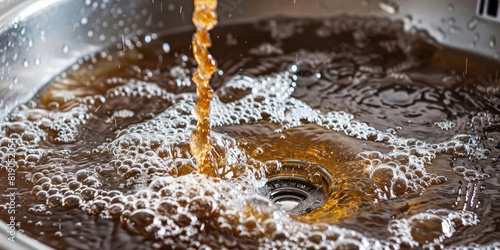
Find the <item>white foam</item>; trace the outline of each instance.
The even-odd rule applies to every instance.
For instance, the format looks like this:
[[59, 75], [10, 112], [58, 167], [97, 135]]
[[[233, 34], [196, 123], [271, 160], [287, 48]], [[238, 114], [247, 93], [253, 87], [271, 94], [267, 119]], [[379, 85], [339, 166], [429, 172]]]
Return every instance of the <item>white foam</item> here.
[[[399, 244], [405, 243], [406, 244], [413, 248], [418, 247], [425, 247], [430, 248], [441, 247], [441, 243], [446, 239], [451, 237], [456, 232], [457, 228], [471, 226], [478, 224], [479, 220], [476, 214], [470, 211], [455, 211], [444, 209], [437, 210], [429, 210], [424, 213], [419, 213], [406, 218], [393, 220], [389, 223], [388, 230], [395, 236], [388, 239]], [[436, 229], [438, 226], [440, 233], [438, 237], [435, 233], [433, 236], [435, 236], [432, 241], [419, 242], [418, 236], [424, 234], [429, 234], [431, 229]]]
[[[238, 142], [226, 135], [213, 132], [212, 137], [219, 171], [223, 179], [211, 179], [195, 174], [182, 176], [181, 172], [197, 168], [188, 146], [196, 121], [193, 114], [195, 94], [170, 94], [153, 83], [131, 81], [125, 85], [117, 87], [108, 93], [117, 96], [161, 96], [172, 101], [172, 105], [153, 119], [130, 126], [117, 132], [117, 137], [113, 142], [100, 145], [92, 153], [106, 153], [111, 160], [109, 164], [101, 164], [82, 172], [68, 173], [56, 165], [45, 166], [51, 171], [33, 173], [30, 178], [34, 184], [33, 193], [41, 199], [46, 199], [48, 206], [79, 206], [86, 211], [108, 218], [120, 218], [131, 231], [139, 233], [153, 233], [158, 240], [176, 236], [194, 244], [193, 236], [203, 230], [204, 221], [208, 220], [220, 230], [227, 230], [240, 237], [259, 238], [262, 248], [298, 248], [330, 246], [342, 247], [379, 248], [387, 247], [391, 243], [366, 237], [357, 232], [330, 225], [301, 223], [292, 219], [281, 209], [259, 195], [256, 189], [263, 186], [265, 174], [263, 164], [247, 155]], [[366, 176], [384, 184], [376, 190], [379, 200], [391, 199], [403, 195], [418, 195], [431, 185], [443, 182], [447, 178], [428, 172], [427, 168], [439, 154], [445, 153], [482, 160], [488, 152], [475, 135], [457, 135], [445, 141], [434, 144], [411, 138], [402, 138], [393, 133], [381, 131], [364, 123], [356, 121], [353, 115], [342, 111], [322, 112], [313, 109], [305, 103], [292, 97], [295, 86], [294, 77], [290, 71], [278, 74], [256, 78], [245, 76], [236, 76], [226, 83], [224, 87], [252, 91], [236, 101], [223, 103], [216, 94], [212, 100], [210, 116], [214, 127], [256, 122], [268, 117], [269, 121], [282, 125], [280, 131], [313, 123], [330, 130], [340, 132], [354, 138], [382, 143], [390, 148], [390, 152], [366, 151], [358, 154], [356, 159], [365, 165]], [[78, 139], [78, 127], [88, 120], [87, 110], [82, 105], [64, 113], [51, 112], [40, 114], [38, 120], [26, 123], [26, 127], [20, 130], [34, 133], [35, 141], [29, 148], [36, 151], [40, 141], [46, 139], [46, 132], [39, 127], [46, 123], [48, 128], [57, 131], [57, 140], [68, 143]], [[423, 246], [411, 236], [412, 222], [430, 219], [440, 221], [444, 234], [431, 244], [437, 244], [454, 233], [457, 223], [467, 226], [477, 223], [477, 219], [472, 212], [452, 212], [438, 210], [416, 215], [407, 219], [393, 220], [389, 229], [395, 236], [394, 241], [415, 246]], [[125, 194], [116, 190], [104, 190], [99, 179], [99, 171], [114, 171], [125, 179], [121, 187], [138, 187], [137, 193]], [[0, 154], [3, 163], [14, 152]], [[120, 116], [129, 116], [130, 112], [122, 111], [114, 114]], [[27, 117], [33, 111], [19, 111]], [[55, 174], [61, 178], [48, 178]], [[23, 141], [12, 137], [11, 141]]]

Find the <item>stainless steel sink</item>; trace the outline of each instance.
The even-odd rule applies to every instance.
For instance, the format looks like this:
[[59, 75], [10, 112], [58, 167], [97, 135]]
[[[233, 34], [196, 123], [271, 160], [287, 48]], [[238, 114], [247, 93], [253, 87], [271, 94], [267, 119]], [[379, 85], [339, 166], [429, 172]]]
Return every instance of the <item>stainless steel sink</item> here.
[[[72, 65], [79, 59], [97, 52], [105, 48], [129, 42], [136, 35], [166, 34], [194, 28], [191, 23], [192, 1], [176, 0], [152, 0], [148, 1], [114, 0], [0, 0], [0, 117], [2, 121], [12, 108], [29, 100], [48, 81]], [[486, 56], [498, 60], [500, 52], [500, 21], [499, 7], [495, 10], [493, 1], [482, 0], [478, 2], [471, 0], [442, 1], [428, 0], [413, 1], [408, 0], [261, 0], [219, 0], [219, 18], [222, 25], [275, 16], [312, 17], [326, 17], [340, 15], [371, 16], [397, 20], [401, 20], [408, 31], [426, 30], [439, 43]], [[16, 244], [4, 239], [8, 237], [5, 223], [1, 222], [0, 249], [47, 249], [41, 244], [17, 233]]]

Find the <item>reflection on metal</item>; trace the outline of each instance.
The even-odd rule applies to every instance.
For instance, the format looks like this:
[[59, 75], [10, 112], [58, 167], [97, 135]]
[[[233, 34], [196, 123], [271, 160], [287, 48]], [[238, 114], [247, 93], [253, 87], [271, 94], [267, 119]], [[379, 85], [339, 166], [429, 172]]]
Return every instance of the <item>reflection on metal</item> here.
[[[8, 226], [4, 222], [0, 222], [0, 249], [31, 250], [35, 249], [40, 250], [50, 250], [54, 248], [48, 247], [41, 243], [28, 237], [28, 236], [16, 231], [13, 238], [12, 238], [13, 234], [7, 233], [11, 231]], [[15, 242], [8, 240], [9, 238], [13, 239]]]
[[494, 21], [499, 22], [500, 22], [500, 0], [479, 0], [477, 3], [477, 13], [480, 17]]
[[397, 13], [399, 9], [399, 5], [397, 3], [387, 0], [383, 0], [379, 3], [379, 7], [386, 12], [390, 14], [395, 14]]

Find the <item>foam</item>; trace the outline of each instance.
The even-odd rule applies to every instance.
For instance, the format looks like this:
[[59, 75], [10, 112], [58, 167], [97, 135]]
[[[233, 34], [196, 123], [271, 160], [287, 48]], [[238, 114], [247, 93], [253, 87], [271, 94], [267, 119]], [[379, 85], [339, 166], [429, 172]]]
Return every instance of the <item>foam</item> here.
[[[80, 105], [66, 112], [48, 112], [21, 107], [11, 115], [13, 120], [3, 124], [0, 155], [3, 167], [13, 163], [14, 157], [23, 157], [35, 171], [26, 177], [34, 186], [31, 193], [51, 207], [79, 207], [88, 212], [106, 218], [118, 218], [131, 231], [139, 234], [152, 235], [167, 247], [174, 244], [172, 237], [189, 247], [200, 247], [196, 237], [208, 225], [241, 238], [258, 238], [262, 248], [352, 247], [367, 248], [387, 247], [391, 243], [406, 244], [413, 247], [438, 244], [454, 233], [458, 224], [469, 226], [478, 222], [473, 212], [456, 212], [436, 210], [392, 221], [388, 230], [396, 236], [388, 242], [368, 238], [358, 232], [331, 225], [302, 223], [294, 220], [267, 199], [258, 195], [257, 189], [265, 183], [265, 164], [249, 157], [237, 141], [227, 135], [212, 133], [213, 153], [221, 178], [212, 179], [190, 173], [197, 168], [187, 144], [196, 123], [194, 115], [195, 95], [187, 93], [174, 95], [160, 88], [156, 84], [139, 81], [132, 81], [108, 91], [108, 96], [160, 96], [174, 103], [156, 118], [119, 130], [114, 141], [100, 145], [89, 154], [105, 154], [111, 162], [99, 164], [74, 172], [66, 172], [60, 163], [48, 163], [35, 167], [39, 159], [54, 152], [47, 149], [39, 149], [40, 141], [49, 140], [48, 133], [55, 132], [56, 136], [52, 143], [70, 143], [78, 140], [78, 126], [86, 123], [89, 117], [86, 105]], [[390, 132], [384, 132], [356, 120], [353, 115], [342, 111], [322, 112], [291, 96], [296, 85], [292, 67], [288, 71], [263, 77], [235, 76], [223, 87], [250, 91], [248, 95], [232, 102], [223, 103], [216, 94], [212, 100], [210, 116], [214, 127], [258, 122], [265, 118], [281, 126], [278, 132], [312, 123], [360, 140], [369, 140], [387, 145], [389, 152], [367, 151], [359, 153], [356, 159], [363, 164], [365, 173], [377, 183], [376, 192], [378, 201], [421, 194], [428, 186], [444, 182], [447, 178], [428, 172], [427, 168], [439, 154], [452, 154], [456, 156], [484, 159], [488, 153], [478, 136], [466, 134], [456, 135], [448, 140], [434, 144], [411, 138], [404, 138]], [[416, 242], [411, 233], [414, 224], [426, 220], [438, 221], [443, 226], [443, 234], [433, 242]], [[104, 188], [100, 176], [106, 172], [112, 172], [124, 179], [120, 186], [137, 189], [129, 194]], [[44, 213], [44, 206], [36, 206], [31, 211]], [[479, 127], [487, 119], [472, 119]], [[128, 116], [129, 112], [122, 110], [114, 115]], [[221, 242], [213, 242], [215, 248]], [[104, 102], [105, 98], [95, 97]]]
[[[441, 209], [437, 210], [429, 210], [426, 212], [413, 215], [407, 218], [392, 220], [389, 224], [388, 229], [394, 236], [388, 239], [398, 244], [404, 244], [412, 248], [418, 247], [435, 248], [442, 248], [442, 244], [444, 240], [451, 237], [457, 230], [457, 228], [471, 226], [478, 224], [479, 222], [477, 215], [470, 211], [453, 211], [446, 209]], [[434, 229], [438, 227], [441, 232], [439, 236], [435, 235], [434, 236], [432, 241], [421, 241], [421, 235], [429, 234], [431, 228]]]
[[[262, 183], [254, 176], [265, 176], [261, 164], [247, 156], [235, 140], [221, 134], [212, 133], [213, 141], [219, 160], [217, 166], [224, 179], [210, 179], [197, 175], [184, 175], [183, 171], [197, 169], [189, 150], [189, 139], [196, 122], [192, 113], [194, 104], [194, 94], [182, 94], [175, 97], [177, 102], [155, 118], [119, 131], [116, 141], [98, 147], [101, 152], [109, 155], [112, 160], [109, 164], [127, 181], [125, 185], [144, 184], [149, 186], [133, 194], [126, 195], [116, 191], [112, 197], [104, 191], [99, 189], [99, 183], [91, 176], [76, 177], [76, 181], [82, 182], [82, 186], [64, 197], [61, 203], [59, 195], [47, 202], [49, 206], [78, 203], [83, 210], [109, 218], [119, 218], [133, 232], [144, 234], [153, 234], [160, 239], [178, 238], [187, 240], [182, 244], [197, 246], [193, 237], [202, 230], [205, 220], [211, 220], [218, 230], [229, 231], [236, 236], [246, 238], [258, 237], [264, 248], [283, 247], [296, 248], [330, 246], [383, 246], [387, 243], [365, 237], [353, 231], [329, 225], [305, 224], [295, 221], [265, 198], [257, 195], [256, 183]], [[478, 138], [472, 135], [457, 135], [446, 141], [434, 144], [415, 139], [407, 139], [388, 132], [383, 132], [355, 120], [353, 115], [341, 111], [324, 113], [313, 109], [303, 102], [291, 97], [295, 86], [292, 73], [287, 71], [279, 74], [257, 78], [237, 76], [226, 83], [225, 87], [243, 90], [252, 89], [251, 93], [233, 102], [222, 103], [216, 95], [212, 102], [211, 118], [213, 127], [255, 122], [267, 117], [271, 121], [282, 125], [282, 130], [301, 126], [305, 123], [314, 123], [325, 128], [343, 133], [354, 138], [384, 143], [393, 149], [389, 153], [373, 152], [362, 152], [356, 157], [365, 164], [365, 173], [382, 185], [377, 192], [379, 200], [390, 199], [403, 195], [418, 195], [431, 185], [443, 182], [447, 178], [427, 172], [427, 168], [440, 152], [483, 159], [488, 150], [483, 149]], [[416, 244], [405, 232], [403, 226], [425, 215], [393, 222], [391, 228], [401, 243]], [[438, 218], [451, 225], [454, 214]], [[313, 230], [318, 226], [323, 230]], [[239, 171], [226, 171], [235, 168]], [[165, 240], [164, 245], [172, 243]], [[459, 214], [466, 217], [471, 214]], [[462, 222], [468, 225], [473, 222]]]
[[[30, 109], [25, 106], [21, 106], [11, 113], [10, 119], [16, 119], [16, 121], [8, 121], [2, 124], [2, 132], [0, 142], [0, 165], [3, 170], [8, 166], [14, 164], [16, 169], [19, 167], [23, 170], [33, 170], [35, 165], [44, 157], [51, 154], [53, 150], [47, 149], [43, 149], [39, 147], [40, 143], [44, 141], [55, 144], [75, 142], [79, 135], [78, 126], [87, 123], [88, 115], [83, 107], [76, 107], [67, 112], [47, 112], [37, 109]], [[50, 138], [48, 134], [54, 134]]]

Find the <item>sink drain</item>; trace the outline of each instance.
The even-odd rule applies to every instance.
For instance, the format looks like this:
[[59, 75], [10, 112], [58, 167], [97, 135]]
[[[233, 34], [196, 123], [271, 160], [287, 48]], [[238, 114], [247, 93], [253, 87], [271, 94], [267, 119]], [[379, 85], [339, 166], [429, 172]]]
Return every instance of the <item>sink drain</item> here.
[[295, 215], [300, 215], [309, 213], [322, 206], [326, 203], [328, 195], [333, 179], [329, 173], [323, 168], [316, 164], [299, 160], [287, 160], [278, 162], [279, 167], [268, 171], [268, 176], [271, 176], [265, 186], [263, 192], [269, 199], [289, 213]]

